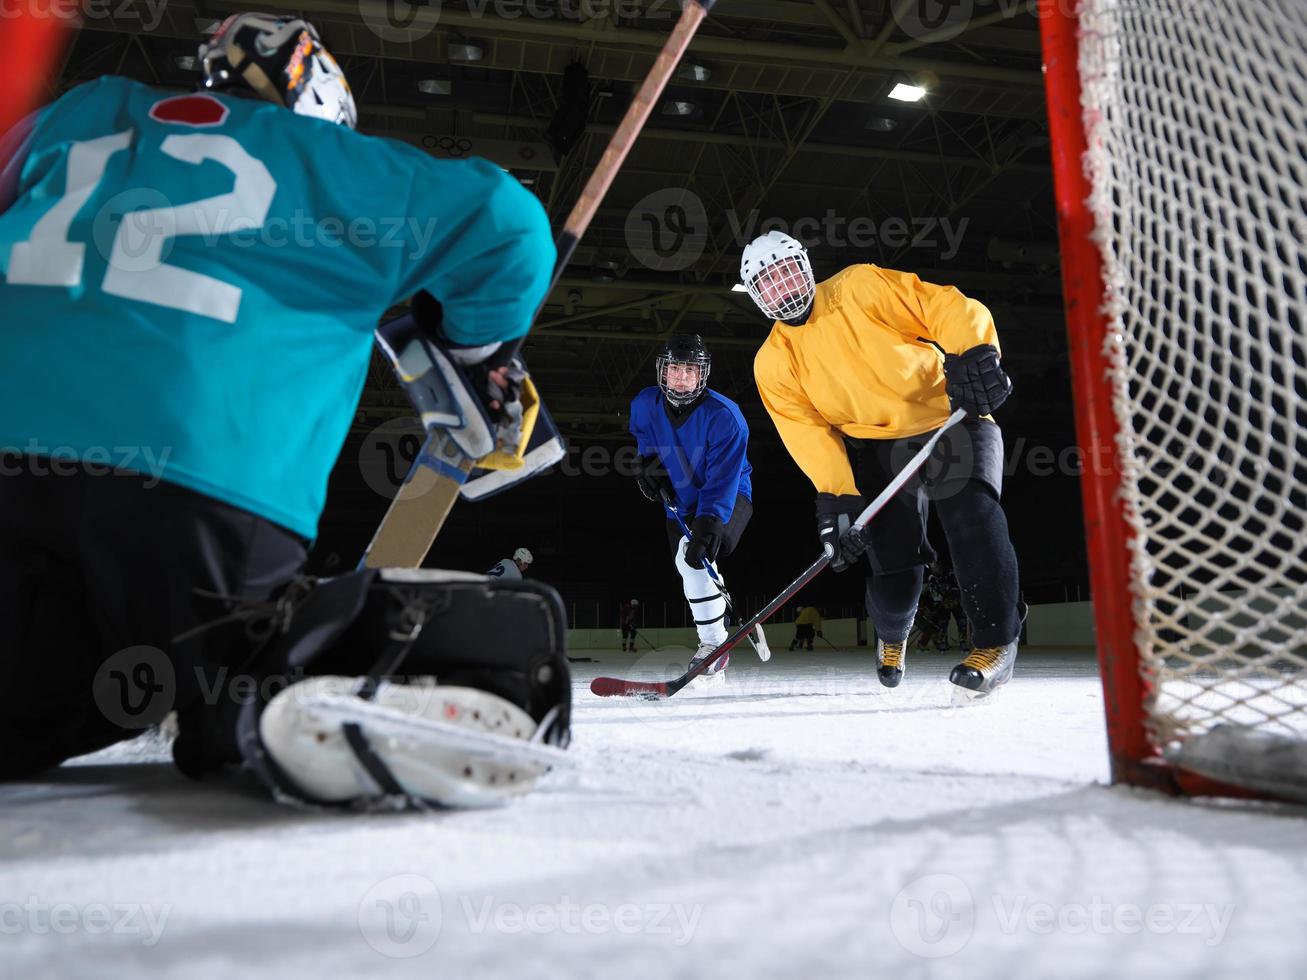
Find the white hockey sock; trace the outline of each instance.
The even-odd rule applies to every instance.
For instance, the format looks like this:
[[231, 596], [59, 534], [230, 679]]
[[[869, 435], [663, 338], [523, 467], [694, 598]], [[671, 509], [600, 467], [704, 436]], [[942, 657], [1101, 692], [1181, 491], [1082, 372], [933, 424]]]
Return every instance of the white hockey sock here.
[[700, 643], [717, 646], [726, 640], [728, 635], [725, 624], [726, 603], [717, 582], [713, 581], [706, 568], [692, 568], [685, 561], [686, 541], [683, 537], [678, 547], [676, 557], [676, 566], [682, 578], [684, 593], [689, 604], [696, 627]]

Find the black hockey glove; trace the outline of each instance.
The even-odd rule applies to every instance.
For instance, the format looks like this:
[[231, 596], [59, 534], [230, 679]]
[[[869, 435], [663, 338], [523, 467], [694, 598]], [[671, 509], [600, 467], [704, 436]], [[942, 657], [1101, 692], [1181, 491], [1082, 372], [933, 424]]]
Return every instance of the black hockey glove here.
[[705, 559], [714, 563], [721, 544], [724, 527], [720, 519], [710, 515], [695, 516], [690, 524], [691, 536], [685, 550], [685, 561], [691, 568], [703, 568]]
[[855, 495], [836, 495], [828, 493], [819, 493], [816, 500], [816, 510], [819, 538], [823, 548], [831, 557], [830, 567], [837, 573], [856, 563], [865, 551], [867, 544], [861, 532], [852, 528], [852, 522], [863, 508], [862, 497]]
[[952, 409], [964, 408], [971, 416], [988, 415], [1001, 406], [1011, 392], [1012, 382], [1000, 366], [999, 351], [992, 345], [985, 344], [971, 348], [960, 355], [946, 354], [944, 360], [947, 393]]
[[640, 490], [647, 499], [654, 502], [662, 502], [662, 494], [665, 493], [669, 499], [675, 500], [674, 487], [666, 469], [660, 458], [656, 455], [636, 457], [636, 479]]

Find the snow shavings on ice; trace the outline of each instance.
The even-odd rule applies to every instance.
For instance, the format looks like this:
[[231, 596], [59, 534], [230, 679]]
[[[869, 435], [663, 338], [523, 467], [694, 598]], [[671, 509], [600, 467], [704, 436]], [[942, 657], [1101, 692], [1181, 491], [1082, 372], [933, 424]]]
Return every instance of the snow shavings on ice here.
[[1307, 811], [1287, 806], [1172, 800], [1148, 792], [1108, 788], [1101, 692], [1090, 656], [1024, 652], [1012, 684], [990, 701], [954, 709], [945, 677], [953, 658], [912, 655], [900, 689], [880, 688], [867, 650], [840, 654], [778, 653], [768, 665], [737, 652], [725, 690], [661, 702], [594, 699], [587, 685], [596, 674], [672, 676], [685, 666], [678, 654], [591, 653], [597, 663], [575, 665], [574, 769], [553, 774], [535, 794], [497, 811], [363, 816], [299, 812], [274, 806], [246, 784], [189, 782], [172, 770], [158, 741], [116, 747], [28, 783], [0, 786], [0, 958], [5, 976], [229, 978], [233, 976], [612, 977], [967, 977], [1300, 977], [1307, 957], [1300, 913], [1307, 901]]

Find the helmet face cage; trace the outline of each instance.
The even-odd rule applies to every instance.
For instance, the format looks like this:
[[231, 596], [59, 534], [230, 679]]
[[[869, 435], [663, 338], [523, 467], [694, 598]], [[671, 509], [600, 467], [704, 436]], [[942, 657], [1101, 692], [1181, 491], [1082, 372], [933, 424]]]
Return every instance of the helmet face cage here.
[[[706, 388], [711, 366], [711, 357], [705, 352], [679, 351], [668, 351], [658, 355], [656, 363], [658, 383], [663, 395], [672, 405], [679, 406], [689, 404], [702, 395]], [[672, 388], [668, 381], [668, 368], [673, 366], [694, 367], [698, 368], [698, 378], [692, 389]]]
[[238, 14], [228, 18], [199, 50], [204, 87], [217, 90], [235, 87], [248, 88], [266, 100], [290, 109], [297, 114], [318, 118], [355, 128], [357, 120], [356, 108], [345, 76], [322, 42], [314, 27], [301, 19], [275, 17], [258, 14]]
[[801, 250], [784, 256], [765, 266], [745, 283], [748, 293], [763, 313], [775, 320], [791, 320], [803, 315], [808, 311], [815, 295], [815, 282], [806, 250]]

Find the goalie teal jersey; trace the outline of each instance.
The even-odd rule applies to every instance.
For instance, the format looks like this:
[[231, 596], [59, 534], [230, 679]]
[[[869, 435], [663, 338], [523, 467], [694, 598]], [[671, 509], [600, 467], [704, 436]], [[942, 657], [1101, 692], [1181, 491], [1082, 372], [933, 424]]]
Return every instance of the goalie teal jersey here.
[[106, 77], [73, 90], [42, 112], [0, 186], [13, 188], [0, 219], [0, 450], [136, 470], [238, 506], [312, 539], [325, 499], [328, 476], [351, 423], [369, 364], [374, 329], [385, 309], [424, 288], [441, 300], [445, 332], [456, 344], [483, 345], [524, 335], [548, 285], [555, 254], [545, 213], [535, 197], [501, 169], [483, 160], [437, 160], [408, 145], [364, 135], [260, 101], [213, 94], [171, 95], [120, 77]]

